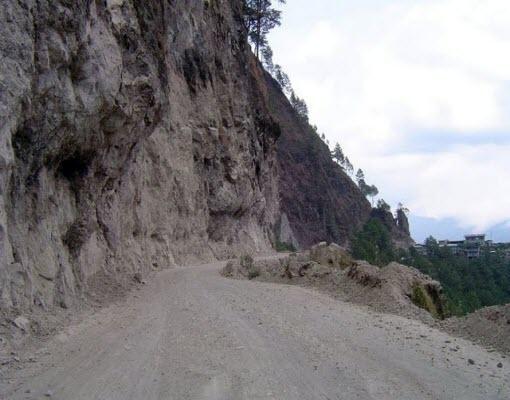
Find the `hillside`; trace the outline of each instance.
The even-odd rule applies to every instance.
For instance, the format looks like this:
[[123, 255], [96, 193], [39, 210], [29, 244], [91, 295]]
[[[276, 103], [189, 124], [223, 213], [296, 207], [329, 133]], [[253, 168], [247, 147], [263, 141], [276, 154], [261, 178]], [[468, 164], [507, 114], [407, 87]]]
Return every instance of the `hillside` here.
[[329, 148], [307, 122], [297, 114], [279, 88], [278, 84], [266, 74], [268, 107], [271, 117], [281, 126], [282, 134], [278, 141], [277, 154], [279, 177], [279, 190], [281, 211], [287, 217], [295, 237], [300, 246], [305, 248], [322, 241], [334, 242], [345, 245], [351, 236], [369, 217], [371, 208], [369, 203], [352, 180], [332, 159]]
[[[351, 258], [345, 251], [358, 236], [379, 256], [383, 247], [371, 242], [371, 223], [380, 226], [386, 247], [412, 244], [404, 210], [398, 216], [374, 210], [348, 175], [333, 160], [329, 149], [258, 60], [249, 44], [246, 2], [237, 0], [146, 1], [138, 0], [5, 0], [0, 9], [0, 333], [0, 399], [45, 398], [66, 399], [322, 399], [327, 398], [404, 399], [508, 399], [510, 392], [506, 357], [440, 330], [439, 318], [445, 317], [441, 284], [415, 270], [395, 262], [384, 268]], [[265, 265], [267, 270], [243, 270], [240, 276], [222, 276], [239, 256]], [[294, 246], [301, 251], [291, 254], [276, 254], [275, 250]]]
[[99, 276], [112, 284], [130, 280], [134, 273], [200, 261], [226, 258], [246, 252], [267, 254], [279, 241], [303, 248], [323, 239], [343, 243], [368, 217], [371, 208], [350, 179], [331, 160], [328, 147], [294, 111], [274, 80], [264, 71], [250, 49], [242, 23], [241, 1], [164, 3], [131, 1], [82, 2], [42, 1], [36, 4], [28, 0], [6, 2], [0, 21], [1, 70], [0, 115], [1, 122], [0, 283], [2, 309], [19, 312], [33, 308], [70, 307], [88, 291], [89, 282]]

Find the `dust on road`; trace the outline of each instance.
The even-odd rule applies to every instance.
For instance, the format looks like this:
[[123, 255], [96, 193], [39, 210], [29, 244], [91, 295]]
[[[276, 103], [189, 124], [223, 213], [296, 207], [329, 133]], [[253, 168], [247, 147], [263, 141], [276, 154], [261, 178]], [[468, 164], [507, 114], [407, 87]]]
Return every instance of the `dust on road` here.
[[327, 295], [302, 287], [226, 279], [218, 274], [223, 263], [163, 271], [153, 276], [141, 290], [130, 293], [125, 300], [89, 316], [81, 323], [67, 328], [34, 354], [36, 363], [26, 363], [21, 370], [11, 369], [1, 382], [0, 398], [17, 399], [107, 400], [196, 399], [378, 399], [510, 399], [510, 363], [497, 352], [492, 353], [467, 341], [453, 337], [413, 320], [374, 312], [367, 308], [336, 300]]

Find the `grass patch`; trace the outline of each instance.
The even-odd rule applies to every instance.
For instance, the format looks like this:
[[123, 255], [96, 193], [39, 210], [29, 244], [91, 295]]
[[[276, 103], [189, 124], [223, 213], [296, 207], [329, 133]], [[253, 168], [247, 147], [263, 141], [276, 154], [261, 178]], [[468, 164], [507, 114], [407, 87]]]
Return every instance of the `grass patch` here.
[[240, 257], [240, 263], [242, 270], [248, 271], [247, 272], [247, 277], [251, 280], [256, 278], [261, 275], [260, 274], [260, 270], [254, 264], [254, 259], [249, 255], [244, 255]]
[[291, 243], [282, 242], [278, 240], [277, 240], [274, 246], [275, 250], [278, 252], [296, 252], [296, 250], [295, 246]]
[[439, 318], [440, 316], [436, 306], [433, 300], [424, 287], [420, 285], [414, 285], [412, 294], [411, 299], [414, 304], [423, 309], [427, 311], [435, 318]]

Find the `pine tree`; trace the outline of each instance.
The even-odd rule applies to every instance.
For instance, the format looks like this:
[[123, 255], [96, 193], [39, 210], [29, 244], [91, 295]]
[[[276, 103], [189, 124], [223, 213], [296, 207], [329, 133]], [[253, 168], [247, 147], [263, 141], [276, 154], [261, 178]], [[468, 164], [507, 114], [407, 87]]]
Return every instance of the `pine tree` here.
[[291, 85], [290, 80], [288, 76], [282, 69], [280, 65], [276, 64], [274, 67], [273, 74], [274, 79], [277, 81], [281, 88], [284, 93], [288, 96], [293, 92]]
[[365, 183], [365, 177], [363, 171], [360, 169], [359, 168], [356, 174], [356, 180], [359, 186], [361, 187], [361, 182]]
[[397, 211], [401, 211], [402, 212], [406, 215], [408, 215], [410, 211], [409, 210], [408, 208], [404, 206], [405, 205], [401, 202], [399, 202], [397, 207]]
[[386, 211], [391, 211], [391, 208], [389, 204], [383, 199], [379, 199], [377, 203], [377, 208]]
[[353, 173], [354, 172], [354, 168], [348, 157], [345, 157], [345, 170], [351, 177]]
[[261, 52], [262, 54], [263, 65], [266, 70], [272, 75], [274, 74], [275, 67], [273, 61], [273, 52], [270, 46], [268, 45], [263, 48]]
[[301, 117], [307, 121], [308, 121], [308, 108], [305, 101], [297, 96], [294, 91], [291, 91], [290, 100], [290, 102], [292, 106]]
[[336, 144], [333, 151], [332, 152], [332, 158], [336, 160], [338, 164], [343, 168], [341, 169], [345, 169], [345, 167], [346, 159], [339, 143], [336, 143]]
[[365, 196], [367, 196], [371, 197], [371, 201], [373, 207], [374, 204], [374, 200], [375, 196], [377, 196], [379, 192], [377, 187], [374, 185], [366, 185], [364, 188], [364, 192]]
[[[274, 9], [271, 0], [244, 0], [244, 20], [245, 26], [248, 32], [249, 41], [255, 46], [255, 55], [259, 58], [261, 50], [267, 46], [267, 34], [275, 27], [281, 25], [281, 11]], [[284, 4], [286, 0], [276, 0], [280, 3]]]

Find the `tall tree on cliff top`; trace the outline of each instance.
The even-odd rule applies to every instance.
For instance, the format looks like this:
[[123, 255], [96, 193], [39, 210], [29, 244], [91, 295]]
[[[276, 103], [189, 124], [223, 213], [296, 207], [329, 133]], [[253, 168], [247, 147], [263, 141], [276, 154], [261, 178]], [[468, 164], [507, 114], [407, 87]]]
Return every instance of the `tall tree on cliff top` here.
[[289, 99], [292, 106], [301, 117], [308, 122], [308, 108], [306, 103], [304, 100], [297, 96], [293, 90], [291, 90], [291, 94]]
[[275, 80], [277, 81], [284, 93], [288, 96], [293, 92], [292, 87], [290, 80], [288, 76], [283, 70], [280, 65], [276, 64], [273, 69], [273, 73], [272, 74]]
[[332, 158], [336, 160], [339, 165], [343, 168], [341, 169], [345, 169], [345, 163], [346, 159], [344, 154], [339, 143], [336, 143], [336, 144], [333, 151], [332, 152]]
[[363, 171], [360, 169], [359, 168], [356, 174], [356, 180], [358, 184], [361, 188], [362, 185], [361, 181], [362, 182], [364, 183], [365, 181], [365, 177]]
[[375, 185], [371, 185], [367, 184], [365, 180], [365, 176], [362, 170], [360, 169], [359, 168], [356, 174], [356, 180], [358, 184], [358, 186], [360, 190], [364, 196], [370, 196], [372, 199], [372, 206], [374, 202], [374, 197], [378, 195], [379, 194], [379, 190], [378, 189]]
[[345, 169], [347, 173], [351, 176], [353, 175], [354, 171], [354, 167], [347, 156], [345, 158]]
[[[272, 7], [272, 0], [244, 0], [244, 20], [246, 28], [248, 32], [250, 42], [254, 45], [257, 58], [259, 58], [261, 49], [267, 46], [267, 34], [275, 27], [281, 25], [281, 11], [277, 10]], [[286, 0], [275, 0], [279, 3], [284, 4]]]
[[275, 66], [273, 60], [273, 52], [270, 46], [268, 45], [261, 50], [262, 57], [262, 61], [264, 68], [272, 75], [276, 74], [275, 73]]

